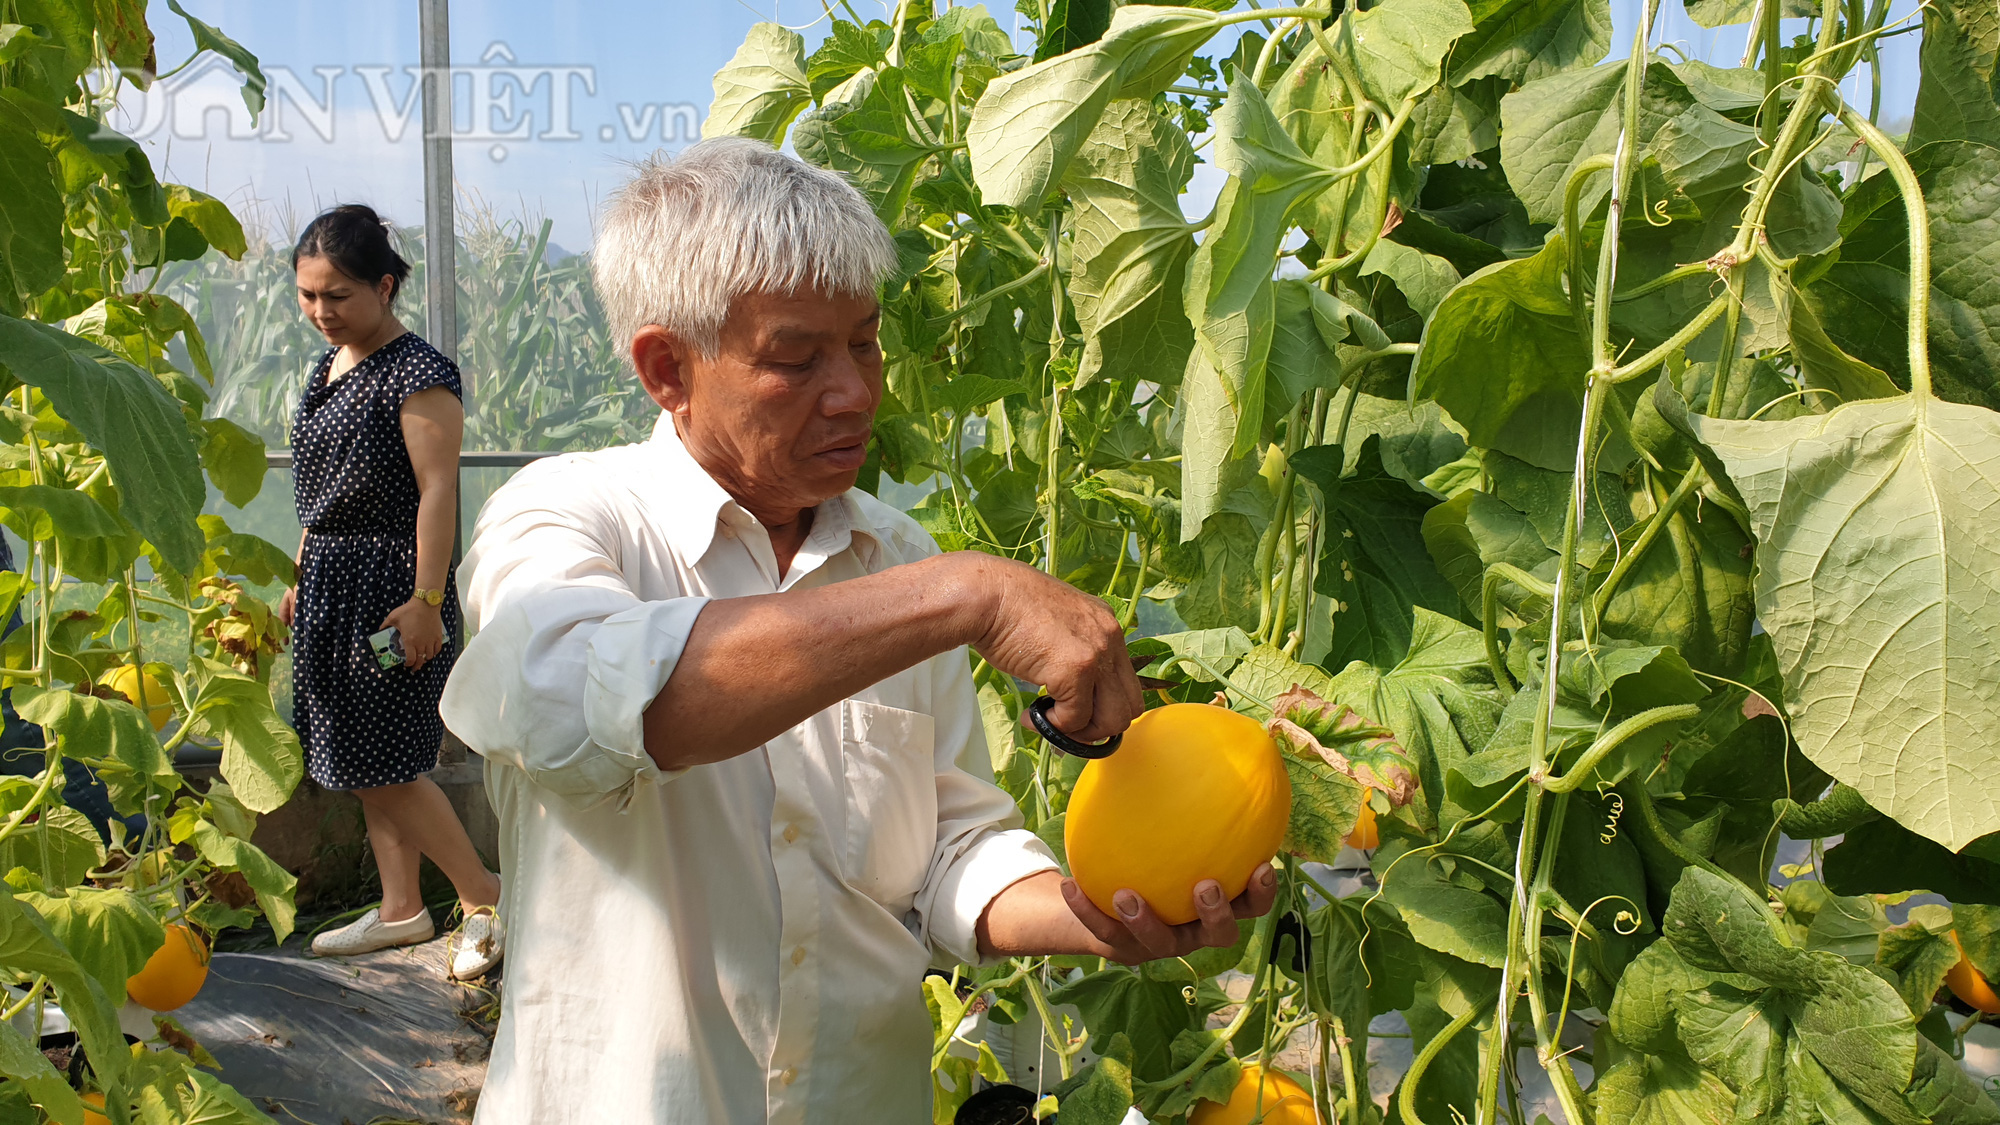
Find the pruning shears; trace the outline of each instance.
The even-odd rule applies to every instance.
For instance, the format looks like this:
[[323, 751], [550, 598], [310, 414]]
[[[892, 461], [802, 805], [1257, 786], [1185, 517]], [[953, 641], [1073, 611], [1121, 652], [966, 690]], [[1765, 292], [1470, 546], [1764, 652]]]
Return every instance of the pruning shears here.
[[[1122, 742], [1122, 733], [1096, 744], [1081, 742], [1058, 729], [1049, 718], [1047, 712], [1055, 705], [1055, 699], [1043, 694], [1028, 706], [1027, 713], [1030, 721], [1041, 737], [1052, 746], [1067, 754], [1087, 759], [1100, 759], [1108, 757], [1117, 750]], [[1143, 690], [1160, 690], [1178, 686], [1174, 681], [1142, 676], [1137, 678]], [[1130, 656], [1135, 671], [1157, 659], [1156, 656]]]

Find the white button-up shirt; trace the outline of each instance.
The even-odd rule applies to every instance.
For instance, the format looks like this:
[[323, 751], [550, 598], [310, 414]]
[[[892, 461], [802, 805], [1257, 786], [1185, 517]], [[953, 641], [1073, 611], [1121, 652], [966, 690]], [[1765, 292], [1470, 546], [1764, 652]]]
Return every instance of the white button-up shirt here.
[[[992, 777], [966, 651], [947, 651], [830, 707], [754, 751], [708, 765], [663, 772], [644, 750], [641, 715], [668, 679], [707, 600], [804, 588], [869, 574], [938, 553], [917, 523], [858, 490], [818, 505], [809, 537], [782, 576], [765, 529], [695, 464], [664, 415], [648, 443], [542, 460], [522, 470], [486, 503], [458, 578], [475, 635], [458, 661], [440, 706], [446, 725], [485, 759], [488, 790], [500, 817], [508, 949], [502, 1015], [477, 1119], [483, 1125], [928, 1122], [930, 1026], [919, 983], [927, 964], [979, 961], [974, 927], [987, 904], [1012, 882], [1057, 865]], [[717, 706], [755, 707], [755, 697], [715, 701]]]

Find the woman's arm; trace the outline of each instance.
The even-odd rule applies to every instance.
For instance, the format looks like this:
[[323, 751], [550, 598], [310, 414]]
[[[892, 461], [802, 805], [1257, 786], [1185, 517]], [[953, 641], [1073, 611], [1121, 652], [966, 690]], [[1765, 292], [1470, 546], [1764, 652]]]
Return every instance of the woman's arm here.
[[[417, 519], [415, 587], [428, 590], [442, 590], [446, 584], [455, 533], [459, 458], [464, 419], [461, 401], [444, 387], [433, 387], [409, 396], [401, 407], [400, 421], [420, 495]], [[406, 662], [415, 671], [443, 649], [442, 609], [413, 596], [384, 619], [383, 627], [397, 627], [401, 633]]]
[[299, 542], [293, 556], [295, 567], [295, 582], [288, 586], [281, 597], [278, 608], [278, 614], [283, 624], [289, 629], [294, 623], [296, 602], [297, 568], [302, 564], [303, 552], [307, 533], [303, 528]]

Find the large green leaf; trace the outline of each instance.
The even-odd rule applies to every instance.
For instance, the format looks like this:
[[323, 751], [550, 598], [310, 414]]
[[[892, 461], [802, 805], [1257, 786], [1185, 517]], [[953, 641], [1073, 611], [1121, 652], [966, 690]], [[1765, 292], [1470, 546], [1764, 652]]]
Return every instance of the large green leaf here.
[[1881, 818], [1850, 828], [1838, 845], [1826, 850], [1822, 874], [1829, 888], [1842, 895], [1893, 894], [1921, 890], [1939, 894], [1958, 904], [2000, 904], [2000, 860], [1980, 856], [1977, 843], [1958, 854], [1935, 842], [1915, 834], [1891, 819]]
[[729, 63], [716, 72], [713, 80], [714, 96], [701, 130], [704, 137], [743, 135], [777, 144], [800, 111], [813, 100], [806, 78], [802, 36], [778, 23], [754, 23]]
[[[1501, 150], [1507, 177], [1534, 222], [1561, 223], [1566, 187], [1578, 167], [1593, 157], [1612, 154], [1623, 126], [1625, 62], [1611, 62], [1589, 69], [1561, 73], [1530, 83], [1501, 99]], [[1639, 115], [1643, 152], [1657, 161], [1666, 186], [1690, 196], [1723, 196], [1719, 213], [1726, 216], [1737, 198], [1733, 192], [1755, 174], [1747, 161], [1758, 145], [1756, 130], [1727, 118], [1698, 100], [1670, 66], [1657, 62], [1647, 69]], [[1609, 192], [1609, 176], [1596, 175], [1579, 196], [1586, 214]]]
[[1439, 80], [1440, 64], [1460, 37], [1473, 30], [1473, 19], [1463, 0], [1386, 0], [1364, 11], [1356, 11], [1350, 19], [1362, 85], [1370, 98], [1391, 109], [1434, 86]]
[[255, 55], [217, 28], [188, 14], [176, 0], [168, 0], [168, 8], [185, 21], [194, 40], [197, 51], [212, 51], [227, 59], [243, 78], [241, 95], [253, 118], [264, 108], [267, 82]]
[[1256, 562], [1258, 536], [1247, 518], [1234, 512], [1223, 512], [1211, 518], [1194, 547], [1199, 561], [1195, 573], [1190, 575], [1173, 604], [1176, 612], [1184, 622], [1197, 629], [1232, 627], [1254, 628], [1259, 612], [1261, 593]]
[[37, 295], [61, 279], [64, 264], [63, 237], [64, 204], [55, 162], [39, 138], [20, 120], [0, 108], [0, 287], [0, 306], [18, 309], [22, 301]]
[[864, 193], [885, 225], [897, 223], [921, 164], [931, 153], [911, 139], [906, 127], [902, 73], [894, 68], [865, 73], [845, 88], [844, 101], [831, 101], [799, 117], [791, 139], [800, 156], [813, 164], [840, 171]]
[[[1469, 488], [1427, 512], [1422, 529], [1427, 548], [1438, 569], [1459, 591], [1463, 613], [1483, 613], [1483, 584], [1487, 569], [1497, 563], [1506, 563], [1543, 580], [1553, 580], [1558, 559], [1528, 516], [1485, 491]], [[1509, 583], [1499, 587], [1499, 624], [1513, 629], [1548, 612], [1546, 601]]]
[[[830, 93], [860, 72], [874, 70], [887, 64], [887, 48], [895, 41], [894, 31], [881, 21], [872, 21], [865, 27], [846, 20], [833, 19], [828, 35], [804, 62], [803, 81], [796, 81], [796, 57], [791, 40], [781, 40], [774, 34], [768, 35], [749, 61], [749, 68], [737, 78], [765, 81], [765, 95], [810, 86], [805, 92], [810, 100], [825, 101]], [[752, 44], [748, 39], [738, 53], [738, 60], [751, 50]]]
[[1452, 53], [1447, 78], [1454, 87], [1484, 76], [1496, 76], [1510, 83], [1527, 82], [1576, 67], [1593, 65], [1603, 58], [1609, 46], [1612, 26], [1609, 0], [1474, 0], [1470, 8], [1474, 26]]
[[1417, 768], [1422, 798], [1430, 815], [1437, 818], [1444, 793], [1443, 772], [1468, 758], [1491, 739], [1503, 708], [1493, 683], [1480, 633], [1450, 618], [1419, 607], [1414, 612], [1408, 651], [1392, 665], [1378, 667], [1359, 662], [1351, 663], [1330, 683], [1328, 698], [1351, 707], [1389, 728]]
[[1662, 1056], [1629, 1056], [1610, 1067], [1593, 1090], [1595, 1110], [1601, 1120], [1628, 1125], [1724, 1125], [1735, 1120], [1736, 1100], [1721, 1079], [1674, 1053]]
[[[1604, 626], [1609, 634], [1643, 644], [1671, 644], [1693, 665], [1716, 676], [1740, 677], [1752, 627], [1752, 569], [1748, 553], [1751, 542], [1727, 511], [1691, 500], [1679, 508], [1642, 558], [1630, 569], [1604, 609]], [[1658, 501], [1667, 490], [1656, 486], [1651, 499]], [[1627, 532], [1625, 551], [1636, 536]], [[1611, 559], [1599, 560], [1608, 571]]]
[[0, 895], [0, 967], [19, 973], [46, 975], [56, 986], [62, 1008], [80, 1037], [98, 1078], [115, 1083], [122, 1079], [130, 1058], [117, 1022], [116, 1011], [125, 998], [123, 986], [109, 993], [57, 938], [43, 917], [14, 894]]
[[1505, 962], [1508, 906], [1493, 894], [1467, 885], [1463, 875], [1470, 874], [1474, 880], [1493, 875], [1466, 863], [1452, 873], [1453, 858], [1411, 848], [1407, 840], [1384, 840], [1372, 863], [1384, 898], [1397, 907], [1414, 940], [1423, 945], [1456, 958], [1499, 969]]
[[127, 890], [72, 887], [61, 898], [32, 893], [19, 896], [41, 913], [58, 939], [68, 948], [85, 970], [103, 987], [108, 996], [123, 996], [127, 980], [138, 973], [165, 941], [165, 929], [146, 903]]
[[241, 873], [255, 894], [260, 908], [271, 925], [280, 945], [292, 932], [295, 915], [293, 896], [297, 881], [265, 853], [248, 841], [226, 833], [214, 823], [198, 817], [184, 818], [177, 816], [173, 823], [172, 837], [175, 843], [191, 843], [204, 860], [218, 868]]
[[1281, 279], [1275, 283], [1275, 311], [1265, 390], [1265, 424], [1273, 428], [1307, 395], [1318, 389], [1336, 393], [1342, 373], [1334, 348], [1348, 336], [1347, 322], [1340, 314], [1349, 310], [1343, 302], [1315, 286], [1298, 279]]
[[[1755, 18], [1758, 11], [1758, 0], [1686, 0], [1685, 6], [1688, 16], [1701, 27], [1712, 28], [1748, 22]], [[1779, 0], [1781, 18], [1806, 18], [1818, 14], [1819, 8], [1809, 0]]]
[[[24, 828], [0, 844], [0, 864], [10, 871], [18, 865], [36, 873], [46, 886], [71, 886], [81, 882], [105, 860], [105, 846], [94, 825], [83, 813], [67, 806], [45, 807], [34, 824]], [[0, 806], [9, 816], [24, 807], [35, 786], [23, 780], [7, 779], [5, 797], [0, 799]]]
[[1336, 601], [1332, 644], [1325, 661], [1329, 667], [1343, 667], [1352, 659], [1383, 667], [1394, 665], [1409, 649], [1415, 612], [1419, 607], [1450, 615], [1458, 612], [1460, 599], [1455, 588], [1432, 564], [1423, 539], [1423, 519], [1437, 500], [1384, 470], [1380, 455], [1380, 438], [1365, 438], [1354, 473], [1342, 477], [1342, 450], [1328, 445], [1304, 450], [1292, 459], [1293, 467], [1319, 488], [1326, 502], [1325, 548], [1318, 571], [1317, 591]]
[[1996, 62], [2000, 57], [2000, 10], [1990, 4], [1937, 0], [1924, 9], [1923, 35], [1920, 77], [1908, 141], [1911, 150], [1935, 140], [1974, 140], [1989, 144], [2000, 144], [2000, 104], [1996, 104], [1994, 83]]
[[1221, 379], [1237, 419], [1231, 443], [1232, 456], [1245, 457], [1257, 444], [1264, 416], [1265, 380], [1276, 309], [1271, 273], [1294, 208], [1334, 183], [1334, 176], [1297, 147], [1253, 84], [1240, 76], [1216, 118], [1215, 163], [1232, 176], [1219, 199], [1213, 219], [1187, 271], [1185, 302], [1199, 347]]
[[1181, 385], [1180, 411], [1183, 416], [1180, 539], [1184, 544], [1196, 540], [1210, 517], [1220, 511], [1231, 476], [1231, 467], [1245, 462], [1230, 455], [1237, 436], [1238, 418], [1228, 387], [1203, 348], [1191, 347]]
[[[167, 208], [174, 228], [187, 227], [200, 236], [200, 248], [183, 255], [170, 253], [170, 257], [198, 258], [201, 250], [211, 246], [232, 259], [240, 259], [247, 250], [246, 238], [240, 222], [222, 201], [199, 191], [179, 184], [170, 184], [165, 187]], [[168, 243], [173, 246], [175, 231], [170, 228]]]
[[1117, 1125], [1126, 1119], [1132, 1104], [1134, 1046], [1123, 1032], [1113, 1031], [1102, 1048], [1101, 1056], [1096, 1063], [1076, 1076], [1079, 1080], [1073, 1089], [1064, 1089], [1060, 1101], [1063, 1122], [1081, 1125]]
[[297, 735], [274, 709], [268, 688], [258, 681], [198, 655], [189, 666], [195, 689], [191, 720], [199, 731], [222, 741], [221, 772], [243, 805], [255, 812], [268, 814], [284, 804], [304, 774], [304, 760]]
[[1987, 516], [2000, 505], [2000, 416], [1988, 410], [1913, 396], [1843, 405], [1829, 414], [1778, 422], [1732, 422], [1696, 417], [1696, 430], [1728, 467], [1729, 475], [1749, 505], [1757, 536], [1757, 610], [1779, 653], [1794, 736], [1810, 759], [1910, 829], [1953, 849], [2000, 828], [2000, 800], [1982, 780], [2000, 771], [2000, 687], [1986, 671], [2000, 635], [1999, 597], [1988, 579], [2000, 562], [2000, 531]]
[[146, 372], [106, 350], [52, 326], [0, 315], [0, 365], [20, 380], [40, 389], [58, 413], [104, 454], [121, 495], [123, 513], [155, 545], [168, 563], [185, 572], [198, 563], [203, 538], [195, 522], [206, 497], [198, 459], [178, 402]]
[[1113, 6], [1110, 0], [1051, 0], [1034, 57], [1036, 63], [1078, 49], [1098, 40], [1109, 27]]
[[0, 516], [15, 533], [30, 542], [59, 537], [70, 539], [115, 538], [127, 533], [119, 521], [89, 494], [79, 490], [48, 485], [0, 486]]
[[1392, 279], [1416, 312], [1429, 316], [1450, 290], [1463, 278], [1447, 259], [1386, 239], [1376, 243], [1362, 263], [1361, 274], [1381, 274]]
[[140, 782], [161, 786], [178, 786], [178, 776], [145, 717], [132, 705], [121, 700], [107, 700], [60, 688], [45, 689], [24, 685], [13, 688], [13, 703], [22, 717], [48, 731], [67, 757], [103, 760], [135, 775]]
[[1794, 359], [1807, 385], [1832, 391], [1839, 401], [1857, 401], [1865, 399], [1891, 397], [1898, 393], [1896, 386], [1882, 370], [1850, 355], [1831, 339], [1810, 299], [1796, 293], [1790, 304], [1790, 334]]
[[200, 425], [203, 437], [199, 453], [201, 464], [226, 501], [239, 508], [248, 504], [261, 491], [268, 470], [264, 440], [225, 418], [203, 419]]
[[1338, 858], [1359, 817], [1364, 796], [1362, 787], [1320, 759], [1288, 752], [1282, 758], [1291, 782], [1293, 801], [1282, 850], [1312, 862], [1331, 864]]
[[54, 1069], [48, 1058], [11, 1023], [0, 1024], [0, 1074], [20, 1082], [35, 1105], [41, 1107], [51, 1120], [67, 1125], [83, 1125], [85, 1111], [83, 1103], [64, 1075]]
[[181, 1120], [193, 1125], [276, 1125], [276, 1121], [256, 1108], [247, 1098], [214, 1076], [198, 1070], [189, 1070], [186, 1086], [179, 1089]]
[[1222, 25], [1217, 14], [1196, 9], [1128, 5], [1117, 9], [1105, 34], [1094, 43], [992, 80], [975, 106], [966, 133], [973, 173], [986, 202], [1033, 211], [1059, 182], [1113, 97], [1150, 98], [1178, 79], [1195, 51]]
[[1898, 991], [1915, 1017], [1920, 1018], [1929, 1013], [1947, 974], [1961, 956], [1959, 945], [1952, 939], [1953, 921], [1951, 908], [1930, 904], [1912, 908], [1907, 922], [1887, 928], [1878, 939], [1876, 960], [1884, 967], [1895, 971]]
[[1535, 257], [1496, 264], [1474, 274], [1451, 291], [1426, 326], [1424, 339], [1412, 373], [1411, 396], [1436, 401], [1477, 446], [1496, 449], [1543, 468], [1566, 471], [1573, 467], [1585, 378], [1592, 361], [1587, 341], [1577, 330], [1562, 275], [1567, 253], [1561, 238], [1553, 238]]
[[1195, 243], [1178, 201], [1193, 172], [1194, 155], [1182, 130], [1142, 101], [1124, 100], [1111, 105], [1062, 181], [1073, 203], [1071, 272], [1068, 292], [1086, 340], [1077, 375], [1080, 385], [1102, 377], [1126, 383], [1183, 366], [1193, 339], [1180, 303], [1187, 259]]
[[1082, 1013], [1084, 1025], [1092, 1031], [1095, 1049], [1107, 1052], [1112, 1035], [1122, 1033], [1131, 1040], [1136, 1053], [1130, 1061], [1141, 1073], [1158, 1074], [1167, 1071], [1171, 1041], [1182, 1031], [1198, 1028], [1200, 1012], [1183, 994], [1183, 985], [1178, 981], [1154, 980], [1120, 966], [1090, 973], [1048, 994], [1051, 1003], [1076, 1005]]

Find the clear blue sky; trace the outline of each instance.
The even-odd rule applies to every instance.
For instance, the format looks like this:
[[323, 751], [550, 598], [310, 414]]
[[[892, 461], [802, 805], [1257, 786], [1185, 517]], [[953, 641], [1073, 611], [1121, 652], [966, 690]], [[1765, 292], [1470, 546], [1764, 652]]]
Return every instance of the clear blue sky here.
[[[588, 217], [623, 163], [661, 146], [676, 147], [695, 135], [710, 98], [712, 74], [729, 59], [751, 24], [765, 18], [800, 27], [810, 43], [825, 34], [821, 7], [811, 0], [620, 0], [559, 4], [543, 0], [486, 0], [456, 5], [451, 17], [454, 63], [477, 72], [459, 80], [460, 128], [486, 133], [455, 145], [458, 179], [468, 199], [503, 216], [545, 215], [555, 220], [554, 241], [574, 251], [592, 243]], [[418, 52], [417, 6], [409, 0], [362, 0], [338, 6], [261, 0], [185, 0], [186, 8], [241, 41], [274, 71], [274, 106], [254, 130], [245, 119], [231, 76], [198, 68], [144, 106], [131, 102], [128, 122], [171, 176], [252, 209], [273, 232], [287, 232], [320, 207], [337, 201], [364, 200], [406, 224], [421, 221], [420, 118], [400, 125]], [[1677, 0], [1665, 0], [1660, 34], [1696, 57], [1734, 66], [1745, 40], [1743, 27], [1706, 31], [1688, 21]], [[1893, 39], [1885, 60], [1885, 123], [1904, 118], [1914, 97], [1917, 35]], [[191, 51], [189, 32], [161, 1], [150, 7], [162, 67], [176, 66]], [[1627, 53], [1640, 0], [1615, 0], [1614, 57]], [[988, 8], [1012, 27], [1011, 4], [998, 0]], [[1865, 105], [1866, 83], [1858, 79], [1846, 93]], [[488, 99], [476, 126], [470, 117], [477, 97]], [[874, 14], [877, 0], [854, 0], [857, 11]], [[1206, 175], [1197, 180], [1197, 195], [1214, 191]], [[1190, 210], [1206, 210], [1206, 200], [1190, 199]], [[1916, 0], [1897, 0], [1899, 15]]]

